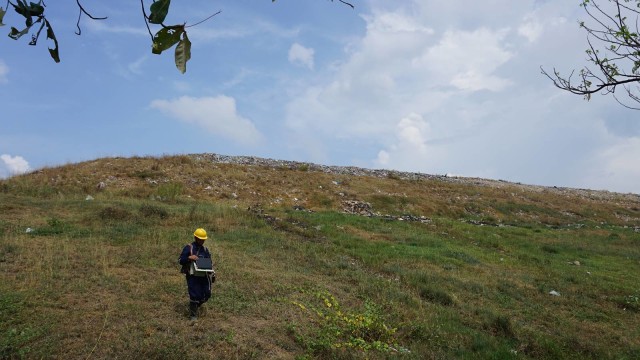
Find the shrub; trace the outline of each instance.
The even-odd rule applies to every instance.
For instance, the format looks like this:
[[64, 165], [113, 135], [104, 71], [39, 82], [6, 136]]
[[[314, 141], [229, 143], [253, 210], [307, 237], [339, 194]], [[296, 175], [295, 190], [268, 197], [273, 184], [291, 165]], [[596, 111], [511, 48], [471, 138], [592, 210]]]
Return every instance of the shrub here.
[[487, 326], [491, 332], [497, 335], [509, 338], [515, 338], [515, 334], [514, 334], [510, 320], [508, 317], [500, 315], [493, 315], [489, 320]]
[[174, 201], [178, 196], [182, 194], [183, 189], [183, 185], [180, 183], [168, 183], [160, 185], [157, 189], [157, 193], [159, 197], [163, 200]]
[[29, 233], [32, 235], [38, 235], [42, 236], [55, 235], [61, 234], [70, 228], [69, 226], [60, 220], [56, 218], [50, 218], [47, 222], [48, 226], [37, 229]]
[[131, 217], [131, 213], [124, 209], [113, 207], [108, 207], [101, 210], [98, 215], [102, 220], [115, 220], [120, 221], [129, 219]]
[[139, 211], [142, 216], [148, 218], [152, 217], [156, 217], [162, 219], [166, 219], [169, 215], [168, 211], [160, 207], [151, 205], [150, 205], [145, 204], [140, 207]]
[[419, 289], [419, 294], [421, 298], [430, 302], [446, 306], [450, 306], [454, 304], [454, 300], [450, 295], [443, 291], [438, 289], [434, 289], [426, 285], [422, 285]]
[[398, 345], [396, 337], [397, 328], [389, 326], [384, 322], [382, 310], [370, 300], [365, 301], [363, 312], [343, 310], [335, 297], [325, 290], [315, 294], [316, 298], [322, 302], [320, 306], [308, 306], [296, 301], [291, 302], [312, 317], [312, 321], [317, 325], [315, 333], [305, 335], [300, 333], [293, 325], [289, 330], [296, 336], [296, 340], [304, 346], [314, 355], [329, 354], [344, 349], [365, 352], [372, 351], [389, 352], [406, 350]]

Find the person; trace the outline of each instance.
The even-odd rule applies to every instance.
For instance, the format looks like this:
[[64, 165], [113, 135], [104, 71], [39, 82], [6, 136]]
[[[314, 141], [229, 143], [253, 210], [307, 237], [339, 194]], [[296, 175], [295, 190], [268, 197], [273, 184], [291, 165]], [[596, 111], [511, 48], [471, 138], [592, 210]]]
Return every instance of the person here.
[[196, 320], [198, 315], [198, 308], [204, 304], [211, 296], [211, 289], [213, 278], [210, 273], [206, 276], [198, 276], [190, 274], [191, 263], [201, 258], [207, 258], [211, 259], [211, 253], [204, 245], [205, 240], [207, 240], [207, 233], [203, 228], [197, 228], [194, 233], [194, 240], [191, 244], [187, 244], [183, 249], [179, 258], [179, 262], [182, 267], [181, 272], [185, 274], [190, 302], [189, 303], [189, 314], [191, 320]]

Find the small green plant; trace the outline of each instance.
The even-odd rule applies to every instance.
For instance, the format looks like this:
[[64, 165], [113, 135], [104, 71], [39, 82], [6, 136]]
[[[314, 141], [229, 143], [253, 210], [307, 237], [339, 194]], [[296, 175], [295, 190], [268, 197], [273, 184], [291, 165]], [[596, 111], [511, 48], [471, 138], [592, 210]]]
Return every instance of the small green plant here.
[[516, 337], [514, 333], [512, 325], [510, 320], [507, 316], [501, 315], [494, 315], [492, 314], [488, 320], [486, 325], [490, 331], [496, 335], [505, 337], [510, 338], [514, 338]]
[[169, 215], [168, 211], [163, 208], [157, 206], [145, 204], [140, 206], [139, 212], [143, 217], [148, 218], [156, 217], [161, 219], [165, 219], [169, 217]]
[[7, 244], [2, 244], [0, 247], [0, 263], [7, 261], [17, 253], [19, 249], [19, 247], [15, 244], [5, 243]]
[[98, 215], [101, 219], [107, 221], [112, 220], [119, 221], [126, 220], [131, 218], [131, 213], [124, 209], [116, 207], [109, 206], [101, 210]]
[[298, 170], [304, 172], [310, 171], [309, 170], [309, 164], [302, 164], [298, 166]]
[[47, 220], [47, 226], [39, 228], [29, 233], [32, 235], [48, 236], [61, 234], [70, 229], [70, 226], [59, 219], [54, 217]]
[[395, 172], [391, 171], [387, 173], [387, 177], [388, 179], [397, 180], [401, 180], [401, 178], [397, 172]]
[[158, 196], [163, 200], [174, 201], [178, 196], [182, 194], [183, 189], [183, 185], [180, 183], [166, 183], [158, 186], [157, 191]]
[[557, 254], [560, 252], [557, 248], [550, 245], [543, 245], [541, 248], [541, 250], [547, 253], [553, 254]]
[[447, 293], [441, 290], [433, 288], [430, 286], [425, 284], [421, 284], [418, 290], [420, 297], [432, 303], [439, 304], [445, 306], [450, 306], [454, 305], [454, 299]]
[[635, 294], [624, 296], [621, 302], [620, 300], [620, 305], [626, 310], [627, 310], [635, 312], [640, 312], [640, 292]]
[[150, 170], [139, 170], [133, 171], [129, 176], [134, 177], [142, 179], [146, 179], [157, 178], [163, 176], [163, 174], [158, 167], [154, 165]]
[[317, 325], [316, 332], [308, 335], [301, 334], [293, 325], [288, 329], [296, 335], [296, 340], [306, 347], [313, 354], [329, 353], [343, 349], [351, 349], [364, 352], [371, 351], [391, 352], [396, 351], [407, 351], [398, 345], [396, 337], [396, 328], [385, 324], [381, 309], [369, 299], [365, 302], [363, 311], [350, 311], [343, 309], [333, 295], [326, 291], [320, 291], [314, 295], [321, 302], [320, 306], [306, 305], [295, 300], [292, 303], [311, 316], [313, 322]]

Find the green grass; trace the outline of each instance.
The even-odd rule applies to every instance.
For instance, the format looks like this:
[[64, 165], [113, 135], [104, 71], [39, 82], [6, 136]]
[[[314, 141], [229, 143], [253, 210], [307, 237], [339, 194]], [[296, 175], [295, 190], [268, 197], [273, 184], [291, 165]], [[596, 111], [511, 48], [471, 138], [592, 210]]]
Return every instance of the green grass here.
[[[498, 190], [429, 184], [392, 178], [374, 179], [340, 177], [340, 183], [352, 197], [371, 201], [376, 211], [402, 214], [407, 210], [432, 218], [428, 223], [385, 220], [341, 213], [337, 207], [341, 200], [326, 190], [332, 180], [308, 169], [286, 170], [224, 168], [227, 177], [203, 183], [195, 190], [170, 172], [187, 173], [195, 179], [212, 179], [223, 171], [206, 173], [194, 159], [113, 159], [103, 165], [131, 187], [108, 186], [87, 202], [85, 193], [106, 176], [84, 174], [82, 167], [47, 170], [60, 173], [39, 178], [39, 173], [0, 182], [0, 358], [211, 358], [230, 359], [295, 358], [358, 359], [450, 359], [634, 359], [640, 354], [639, 302], [640, 236], [634, 229], [639, 220], [617, 220], [590, 214], [610, 213], [606, 209], [631, 217], [639, 215], [632, 205], [603, 202], [582, 213], [584, 226], [576, 227], [566, 213], [579, 199], [532, 201], [540, 194], [527, 194], [526, 201], [502, 200]], [[186, 287], [176, 259], [197, 226], [206, 228], [211, 238], [206, 244], [212, 250], [218, 274], [213, 296], [196, 326], [188, 323]], [[250, 194], [257, 180], [273, 188], [261, 188], [262, 198], [243, 201], [220, 194], [203, 192], [204, 184], [239, 184], [223, 191]], [[294, 211], [285, 200], [271, 204], [267, 199], [284, 198], [294, 190], [316, 204], [316, 212]], [[150, 200], [156, 190], [144, 179], [150, 171], [173, 177], [164, 199]], [[465, 221], [476, 216], [491, 216], [508, 226], [481, 226]], [[391, 195], [394, 186], [415, 187], [411, 197], [377, 194], [378, 188]], [[257, 203], [263, 204], [264, 212], [246, 210]], [[437, 210], [421, 204], [443, 201]], [[456, 200], [446, 205], [440, 193]], [[295, 183], [294, 176], [304, 176], [305, 181]], [[69, 179], [51, 185], [50, 179]], [[91, 179], [77, 185], [78, 177]]]

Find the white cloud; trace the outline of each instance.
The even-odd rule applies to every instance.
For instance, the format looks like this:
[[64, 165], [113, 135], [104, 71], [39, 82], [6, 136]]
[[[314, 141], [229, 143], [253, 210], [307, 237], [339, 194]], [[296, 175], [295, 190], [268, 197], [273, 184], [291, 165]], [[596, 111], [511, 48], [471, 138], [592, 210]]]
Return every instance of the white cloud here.
[[133, 74], [138, 75], [142, 74], [143, 70], [142, 72], [144, 62], [148, 59], [148, 55], [143, 55], [136, 60], [128, 64], [127, 67], [128, 71]]
[[413, 67], [425, 67], [431, 70], [431, 76], [438, 78], [460, 89], [474, 91], [483, 90], [500, 91], [510, 84], [509, 80], [493, 75], [496, 69], [511, 59], [514, 54], [504, 48], [503, 42], [510, 29], [504, 29], [497, 31], [493, 31], [487, 28], [481, 28], [473, 31], [449, 31], [445, 32], [439, 43], [428, 49], [421, 58], [413, 60]]
[[278, 38], [292, 38], [297, 36], [300, 32], [300, 28], [286, 28], [274, 23], [263, 20], [259, 18], [253, 18], [249, 19], [245, 19], [241, 23], [233, 25], [229, 27], [220, 28], [219, 26], [205, 27], [197, 26], [189, 29], [189, 38], [195, 43], [222, 40], [230, 40], [244, 38], [256, 35], [267, 35]]
[[313, 70], [314, 66], [314, 56], [315, 50], [312, 48], [307, 48], [295, 42], [290, 48], [288, 54], [288, 59], [290, 63], [300, 66], [303, 66]]
[[[361, 41], [350, 47], [347, 59], [336, 67], [325, 84], [313, 84], [287, 104], [287, 126], [298, 133], [311, 133], [316, 137], [322, 134], [333, 137], [371, 139], [387, 142], [387, 135], [393, 132], [397, 120], [410, 113], [423, 115], [433, 111], [444, 111], [442, 106], [455, 97], [460, 98], [461, 91], [468, 93], [482, 90], [501, 91], [511, 84], [511, 80], [497, 75], [497, 70], [515, 56], [505, 43], [510, 30], [506, 28], [495, 30], [483, 27], [471, 31], [449, 30], [439, 32], [427, 26], [423, 18], [400, 9], [392, 12], [376, 12], [364, 17], [367, 22], [367, 33]], [[455, 103], [449, 112], [462, 108]]]
[[[573, 20], [580, 9], [571, 4], [552, 2], [522, 1], [514, 11], [507, 0], [491, 0], [488, 7], [464, 12], [465, 21], [459, 21], [459, 8], [468, 6], [463, 2], [430, 2], [410, 1], [400, 4], [381, 1], [375, 2], [371, 14], [363, 17], [368, 22], [365, 35], [347, 47], [344, 61], [335, 64], [322, 80], [311, 83], [288, 103], [286, 119], [298, 149], [316, 158], [336, 158], [345, 154], [345, 149], [333, 150], [336, 139], [351, 146], [353, 153], [368, 153], [371, 166], [431, 173], [454, 173], [463, 176], [476, 176], [545, 185], [598, 187], [613, 190], [637, 189], [640, 175], [630, 164], [639, 157], [638, 132], [628, 132], [615, 139], [605, 129], [613, 119], [629, 119], [629, 114], [602, 99], [593, 99], [589, 102], [558, 90], [539, 72], [540, 65], [562, 69], [580, 66], [583, 59], [584, 35]], [[485, 14], [499, 14], [502, 8], [510, 9], [510, 16], [500, 16], [487, 20]], [[436, 6], [444, 11], [420, 11]]]
[[261, 142], [263, 137], [251, 121], [241, 116], [237, 112], [235, 99], [231, 97], [222, 95], [215, 97], [193, 97], [183, 96], [179, 98], [170, 100], [153, 100], [149, 106], [170, 116], [190, 124], [194, 124], [205, 129], [213, 134], [225, 137], [243, 144], [249, 145]]
[[618, 139], [608, 147], [601, 151], [592, 161], [598, 166], [593, 167], [590, 174], [585, 180], [583, 186], [596, 189], [609, 189], [640, 194], [640, 167], [637, 166], [640, 158], [640, 137], [632, 137], [634, 138]]
[[386, 149], [380, 150], [374, 162], [374, 167], [392, 168], [402, 170], [412, 171], [429, 169], [433, 171], [435, 167], [439, 167], [439, 163], [444, 160], [442, 150], [443, 149], [431, 144], [434, 141], [433, 136], [433, 130], [430, 123], [418, 114], [412, 113], [398, 121], [389, 139], [393, 139]]
[[381, 34], [402, 33], [422, 33], [426, 35], [433, 34], [434, 30], [429, 27], [422, 24], [419, 19], [406, 14], [403, 12], [398, 11], [394, 12], [377, 12], [372, 16], [364, 16], [365, 20], [367, 20], [367, 32], [376, 32]]
[[525, 17], [525, 21], [519, 26], [518, 30], [518, 34], [526, 38], [530, 42], [535, 42], [541, 35], [544, 30], [542, 23], [538, 22], [532, 15], [528, 15], [530, 16]]
[[2, 162], [2, 166], [0, 166], [0, 177], [22, 174], [30, 170], [29, 164], [23, 157], [19, 156], [13, 156], [6, 154], [0, 155], [0, 159]]
[[5, 64], [3, 60], [0, 59], [0, 84], [7, 83], [8, 83], [7, 75], [9, 72], [9, 67]]
[[148, 30], [144, 27], [112, 24], [108, 22], [102, 21], [87, 21], [82, 25], [92, 31], [98, 32], [118, 34], [128, 35], [143, 36], [149, 36]]

